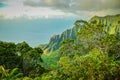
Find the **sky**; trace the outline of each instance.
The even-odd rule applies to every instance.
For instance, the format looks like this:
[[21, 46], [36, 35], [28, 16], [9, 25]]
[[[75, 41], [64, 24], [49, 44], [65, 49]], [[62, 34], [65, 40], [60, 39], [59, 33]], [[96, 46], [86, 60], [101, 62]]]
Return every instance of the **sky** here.
[[120, 13], [120, 0], [0, 0], [0, 40], [7, 41], [19, 42], [26, 41], [31, 45], [29, 46], [36, 46], [40, 44], [48, 43], [51, 36], [55, 34], [59, 34], [63, 32], [65, 30], [69, 28], [73, 27], [74, 21], [78, 19], [83, 19], [87, 20], [96, 15], [97, 16], [113, 15], [118, 14]]

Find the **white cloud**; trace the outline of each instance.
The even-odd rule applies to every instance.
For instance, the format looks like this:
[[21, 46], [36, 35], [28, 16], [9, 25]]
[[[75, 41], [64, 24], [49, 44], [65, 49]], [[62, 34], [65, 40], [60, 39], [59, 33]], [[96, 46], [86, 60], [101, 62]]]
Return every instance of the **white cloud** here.
[[36, 7], [40, 6], [45, 7], [50, 7], [60, 9], [74, 10], [72, 9], [79, 10], [96, 10], [94, 11], [98, 10], [111, 9], [113, 9], [120, 8], [120, 1], [118, 0], [37, 0], [37, 2], [34, 1], [36, 0], [25, 0], [24, 5], [32, 6]]
[[[0, 8], [0, 15], [4, 16], [6, 18], [12, 18], [17, 17], [26, 16], [30, 18], [46, 18], [61, 17], [59, 18], [64, 17], [79, 17], [77, 16], [82, 17], [80, 16], [84, 17], [89, 18], [95, 15], [102, 16], [109, 15], [118, 14], [120, 13], [120, 9], [119, 4], [120, 6], [120, 1], [118, 0], [5, 0], [4, 2], [10, 5], [9, 6], [9, 7]], [[1, 2], [3, 2], [3, 0], [0, 1]]]
[[[38, 0], [37, 4], [36, 2], [33, 1], [35, 0], [25, 0], [24, 5], [35, 7], [47, 7], [51, 8], [55, 10], [55, 9], [62, 10], [62, 11], [72, 13], [80, 16], [82, 15], [78, 15], [84, 13], [84, 12], [88, 12], [89, 11], [90, 13], [93, 12], [91, 13], [98, 12], [96, 13], [101, 12], [105, 11], [104, 13], [110, 14], [114, 13], [111, 11], [115, 11], [114, 14], [120, 13], [120, 1], [118, 0]], [[99, 15], [101, 15], [100, 13]], [[108, 12], [110, 13], [107, 13]], [[115, 13], [116, 12], [118, 13]]]
[[48, 18], [61, 17], [65, 17], [66, 16], [67, 17], [72, 16], [76, 16], [74, 14], [70, 13], [66, 13], [60, 10], [54, 10], [48, 7], [34, 7], [22, 5], [24, 4], [22, 2], [18, 0], [19, 1], [15, 0], [17, 1], [14, 1], [13, 0], [11, 1], [6, 2], [10, 5], [9, 7], [1, 8], [0, 9], [0, 15], [2, 15], [6, 18], [8, 18], [12, 19], [12, 18], [24, 16], [25, 18], [25, 16], [29, 18]]

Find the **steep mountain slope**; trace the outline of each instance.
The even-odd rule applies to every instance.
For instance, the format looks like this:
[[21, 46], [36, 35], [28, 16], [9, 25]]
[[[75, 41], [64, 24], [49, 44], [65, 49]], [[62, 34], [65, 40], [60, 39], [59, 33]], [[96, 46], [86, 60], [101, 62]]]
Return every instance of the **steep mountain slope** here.
[[120, 32], [120, 14], [116, 14], [118, 15], [110, 15], [103, 17], [94, 16], [94, 17], [89, 20], [90, 23], [92, 21], [95, 20], [98, 22], [102, 22], [101, 23], [106, 26], [106, 32], [108, 32], [110, 34], [119, 34]]
[[69, 38], [76, 39], [76, 35], [75, 37], [77, 31], [79, 30], [80, 26], [78, 27], [79, 26], [74, 26], [74, 27], [65, 31], [61, 34], [57, 35], [53, 35], [50, 39], [49, 43], [45, 45], [43, 49], [47, 52], [53, 51], [57, 50], [60, 46], [61, 41], [66, 39]]
[[[65, 31], [61, 34], [52, 36], [50, 39], [49, 43], [44, 46], [43, 49], [47, 52], [55, 51], [55, 50], [59, 49], [61, 41], [66, 39], [69, 38], [76, 39], [76, 33], [80, 28], [80, 26], [74, 26], [74, 27]], [[88, 23], [90, 23], [95, 20], [98, 22], [99, 22], [106, 26], [106, 30], [105, 28], [106, 32], [108, 32], [110, 34], [115, 34], [120, 35], [120, 14], [112, 16], [108, 15], [110, 16], [101, 17], [95, 16], [88, 21]]]

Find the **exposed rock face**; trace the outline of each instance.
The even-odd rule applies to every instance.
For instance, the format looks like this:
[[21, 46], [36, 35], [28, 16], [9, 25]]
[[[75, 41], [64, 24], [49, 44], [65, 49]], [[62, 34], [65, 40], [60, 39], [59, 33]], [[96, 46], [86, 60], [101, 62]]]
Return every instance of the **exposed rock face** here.
[[95, 21], [100, 22], [106, 26], [106, 30], [105, 28], [106, 32], [108, 32], [110, 34], [115, 34], [120, 35], [120, 14], [112, 16], [110, 15], [103, 17], [93, 16], [95, 17], [91, 18], [89, 22], [93, 21], [91, 20], [97, 20]]
[[[61, 41], [66, 39], [69, 38], [76, 39], [76, 34], [77, 32], [80, 28], [80, 26], [74, 26], [74, 27], [65, 31], [61, 34], [57, 35], [53, 35], [50, 39], [49, 43], [45, 45], [43, 49], [48, 52], [54, 51], [58, 49], [59, 49], [60, 45], [61, 42], [63, 42]], [[101, 17], [95, 16], [88, 21], [88, 23], [89, 23], [94, 20], [98, 21], [96, 22], [101, 22], [102, 24], [106, 26], [106, 30], [105, 28], [106, 32], [110, 33], [108, 34], [113, 34], [120, 35], [120, 14], [113, 16], [109, 16]]]
[[76, 32], [80, 29], [80, 25], [79, 27], [75, 26], [74, 27], [65, 31], [61, 34], [57, 35], [53, 35], [50, 39], [49, 43], [44, 47], [44, 51], [45, 50], [48, 52], [57, 50], [60, 46], [60, 43], [63, 42], [61, 41], [66, 39], [69, 38], [76, 39]]

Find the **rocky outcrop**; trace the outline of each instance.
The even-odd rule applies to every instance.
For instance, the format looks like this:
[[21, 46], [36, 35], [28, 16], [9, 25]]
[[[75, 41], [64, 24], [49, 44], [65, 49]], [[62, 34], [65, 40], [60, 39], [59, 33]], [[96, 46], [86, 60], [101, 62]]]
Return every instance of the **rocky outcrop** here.
[[60, 46], [60, 42], [61, 44], [62, 40], [64, 40], [68, 38], [76, 39], [76, 32], [79, 30], [80, 26], [78, 27], [79, 26], [74, 26], [74, 27], [63, 32], [62, 34], [54, 35], [51, 37], [49, 42], [46, 46], [45, 45], [43, 49], [48, 52], [54, 51], [58, 49]]

